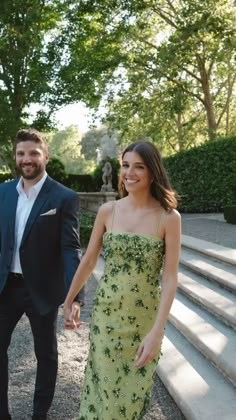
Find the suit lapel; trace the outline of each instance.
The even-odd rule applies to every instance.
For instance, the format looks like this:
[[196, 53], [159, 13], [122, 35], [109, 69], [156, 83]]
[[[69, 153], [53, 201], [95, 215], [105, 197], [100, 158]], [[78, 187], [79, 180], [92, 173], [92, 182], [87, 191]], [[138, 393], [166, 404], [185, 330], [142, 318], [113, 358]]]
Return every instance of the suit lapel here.
[[18, 181], [18, 179], [13, 186], [13, 190], [8, 199], [8, 220], [9, 232], [9, 236], [14, 238], [15, 236], [15, 226], [16, 212], [18, 197], [19, 196], [16, 188]]
[[35, 201], [27, 221], [24, 231], [21, 243], [21, 246], [25, 240], [30, 232], [31, 229], [36, 219], [40, 213], [40, 211], [42, 207], [46, 201], [48, 199], [50, 190], [51, 190], [52, 180], [51, 178], [47, 177]]

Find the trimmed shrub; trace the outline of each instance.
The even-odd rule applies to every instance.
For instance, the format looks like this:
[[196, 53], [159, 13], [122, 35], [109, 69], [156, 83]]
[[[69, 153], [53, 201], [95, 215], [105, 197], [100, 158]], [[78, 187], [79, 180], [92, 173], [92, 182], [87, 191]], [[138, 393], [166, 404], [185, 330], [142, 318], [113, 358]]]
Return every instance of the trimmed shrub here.
[[86, 248], [88, 244], [92, 231], [96, 215], [91, 213], [81, 211], [79, 215], [80, 227], [80, 236], [81, 246], [82, 248]]
[[65, 184], [66, 185], [74, 190], [78, 192], [94, 192], [94, 186], [93, 179], [92, 175], [88, 174], [81, 174], [83, 175], [75, 174], [69, 174], [66, 179]]
[[208, 142], [200, 146], [184, 151], [180, 152], [173, 156], [164, 159], [164, 163], [170, 178], [173, 187], [181, 197], [179, 207], [180, 211], [193, 212], [203, 212], [222, 211], [225, 205], [235, 203], [236, 205], [236, 137], [230, 138], [222, 138], [212, 142]]
[[62, 183], [66, 183], [65, 182], [67, 178], [67, 174], [65, 170], [65, 166], [64, 165], [58, 158], [52, 157], [49, 161], [46, 168], [48, 175], [57, 181]]

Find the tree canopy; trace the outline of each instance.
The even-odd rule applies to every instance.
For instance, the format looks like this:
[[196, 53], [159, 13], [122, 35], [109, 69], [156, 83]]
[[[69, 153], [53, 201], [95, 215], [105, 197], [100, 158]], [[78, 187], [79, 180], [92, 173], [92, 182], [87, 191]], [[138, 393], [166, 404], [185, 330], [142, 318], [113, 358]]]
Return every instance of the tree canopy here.
[[[219, 135], [230, 135], [234, 129], [235, 105], [235, 79], [236, 35], [235, 31], [236, 11], [235, 6], [231, 0], [190, 0], [183, 2], [176, 0], [162, 0], [158, 2], [153, 0], [83, 1], [74, 12], [75, 21], [87, 22], [87, 34], [92, 33], [91, 43], [88, 48], [95, 53], [90, 64], [93, 68], [99, 68], [100, 76], [97, 87], [103, 89], [106, 83], [109, 111], [108, 118], [112, 126], [117, 128], [129, 139], [136, 137], [138, 133], [169, 145], [174, 150], [180, 150], [204, 139], [214, 140]], [[74, 40], [69, 45], [71, 60], [67, 67], [78, 65], [76, 52], [80, 38], [77, 34], [75, 26]], [[108, 68], [98, 66], [101, 61], [107, 63]]]
[[[30, 125], [40, 130], [46, 131], [54, 127], [53, 117], [54, 111], [63, 105], [77, 101], [84, 100], [93, 104], [98, 102], [98, 96], [96, 92], [96, 78], [91, 65], [87, 65], [91, 58], [88, 46], [94, 34], [84, 34], [81, 25], [77, 29], [76, 39], [78, 43], [77, 58], [80, 62], [80, 66], [73, 67], [73, 48], [74, 32], [73, 18], [75, 7], [80, 4], [74, 0], [16, 0], [12, 1], [2, 0], [1, 4], [0, 25], [0, 129], [1, 159], [11, 162], [11, 144], [18, 129]], [[42, 106], [34, 119], [30, 123], [30, 107], [33, 103]], [[99, 75], [99, 68], [96, 74]]]
[[[45, 2], [41, 0], [16, 0], [12, 2], [4, 0], [1, 3], [0, 26], [0, 141], [5, 147], [6, 152], [10, 142], [14, 137], [16, 132], [24, 123], [28, 116], [26, 108], [30, 103], [46, 103], [46, 98], [50, 96], [52, 90], [51, 83], [55, 64], [53, 55], [50, 50], [50, 40], [45, 40], [45, 33], [50, 34], [57, 24], [59, 18], [59, 14], [55, 5], [53, 2]], [[38, 115], [39, 120], [47, 120], [47, 115], [42, 112]]]
[[49, 149], [50, 155], [54, 157], [59, 159], [64, 165], [66, 172], [70, 174], [74, 174], [78, 173], [80, 174], [91, 173], [94, 169], [96, 160], [89, 156], [84, 156], [82, 149], [82, 144], [81, 142], [82, 136], [77, 127], [75, 126], [70, 126], [65, 129], [53, 132], [48, 133], [47, 137], [49, 145]]
[[117, 131], [109, 131], [106, 126], [103, 126], [98, 129], [94, 128], [90, 130], [82, 136], [81, 145], [82, 146], [81, 151], [86, 159], [92, 159], [97, 162], [104, 159], [108, 157], [117, 157], [118, 152], [117, 147]]
[[[96, 109], [101, 100], [105, 101], [108, 111], [106, 118], [112, 129], [118, 130], [120, 143], [143, 137], [150, 138], [168, 153], [187, 148], [206, 139], [215, 140], [219, 135], [231, 135], [236, 129], [235, 63], [236, 59], [236, 10], [233, 0], [188, 0], [184, 2], [177, 0], [80, 0], [2, 0], [0, 19], [0, 129], [1, 159], [10, 160], [10, 146], [17, 130], [30, 124], [36, 128], [47, 131], [54, 126], [53, 114], [60, 106], [82, 100], [89, 106]], [[35, 118], [30, 122], [30, 105], [38, 103], [41, 107]], [[81, 146], [86, 150], [85, 139]]]

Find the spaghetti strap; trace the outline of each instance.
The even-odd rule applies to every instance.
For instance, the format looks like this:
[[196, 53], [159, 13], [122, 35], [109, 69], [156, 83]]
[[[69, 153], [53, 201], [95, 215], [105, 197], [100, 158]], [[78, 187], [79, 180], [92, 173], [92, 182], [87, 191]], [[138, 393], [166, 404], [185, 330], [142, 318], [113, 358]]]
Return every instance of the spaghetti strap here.
[[113, 229], [113, 224], [115, 212], [115, 200], [112, 205], [112, 218], [111, 222], [110, 231], [114, 230]]
[[156, 233], [158, 237], [158, 232], [161, 219], [163, 212], [164, 211], [162, 207], [161, 207], [158, 215], [156, 229]]

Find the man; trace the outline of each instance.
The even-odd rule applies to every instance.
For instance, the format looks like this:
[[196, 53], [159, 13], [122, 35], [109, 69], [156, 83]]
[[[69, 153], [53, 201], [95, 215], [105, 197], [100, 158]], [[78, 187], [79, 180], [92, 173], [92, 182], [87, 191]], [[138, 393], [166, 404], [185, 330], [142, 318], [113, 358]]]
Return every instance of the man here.
[[[21, 175], [20, 179], [11, 181], [0, 185], [0, 420], [11, 419], [8, 406], [8, 361], [7, 350], [9, 346], [13, 329], [25, 312], [29, 320], [34, 341], [35, 353], [37, 360], [37, 371], [33, 404], [33, 419], [45, 420], [54, 395], [57, 372], [58, 360], [56, 329], [58, 306], [63, 302], [75, 271], [80, 260], [80, 245], [78, 231], [78, 195], [73, 191], [65, 187], [48, 176], [45, 169], [49, 159], [47, 146], [41, 133], [35, 130], [21, 130], [16, 134], [15, 149], [15, 156], [17, 169]], [[74, 310], [79, 313], [83, 295], [83, 290], [77, 297], [74, 303]]]

